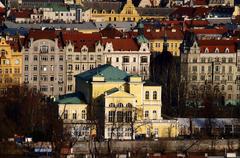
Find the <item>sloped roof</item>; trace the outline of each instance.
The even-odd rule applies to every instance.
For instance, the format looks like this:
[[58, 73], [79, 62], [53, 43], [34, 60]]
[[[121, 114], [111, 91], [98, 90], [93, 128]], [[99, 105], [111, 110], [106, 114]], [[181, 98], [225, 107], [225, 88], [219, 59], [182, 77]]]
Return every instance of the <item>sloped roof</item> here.
[[171, 8], [149, 8], [145, 7], [147, 8], [136, 8], [136, 9], [140, 16], [168, 16], [173, 12], [174, 12], [175, 9]]
[[120, 31], [119, 31], [110, 24], [106, 26], [103, 30], [99, 31], [99, 32], [102, 36], [103, 37], [113, 38], [118, 37], [122, 37], [123, 35], [124, 34]]
[[190, 26], [194, 26], [192, 27], [197, 26], [199, 26], [197, 27], [202, 26], [203, 27], [209, 25], [209, 22], [206, 20], [188, 20], [184, 21], [186, 25]]
[[119, 13], [120, 12], [122, 7], [122, 3], [120, 2], [106, 2], [100, 1], [102, 2], [93, 1], [89, 2], [91, 1], [84, 1], [83, 4], [84, 8], [87, 9], [97, 10], [98, 12], [101, 11], [105, 10], [105, 11], [109, 13], [113, 10], [117, 13]]
[[95, 75], [99, 74], [103, 76], [105, 81], [110, 82], [118, 81], [122, 81], [126, 82], [130, 75], [131, 74], [126, 73], [126, 72], [112, 66], [113, 65], [105, 64], [93, 69], [87, 71], [79, 74], [75, 76], [78, 80], [78, 78], [87, 81], [92, 81], [92, 79]]
[[35, 41], [36, 40], [43, 39], [47, 39], [55, 41], [53, 40], [58, 39], [58, 46], [61, 47], [62, 45], [61, 41], [59, 39], [59, 31], [51, 30], [43, 30], [35, 29], [31, 29], [29, 32], [29, 33], [25, 40], [25, 45], [26, 49], [28, 46], [28, 42], [29, 42], [31, 38]]
[[161, 30], [158, 31], [160, 32], [156, 32], [156, 29], [155, 31], [147, 32], [145, 30], [144, 36], [145, 34], [145, 36], [148, 40], [159, 39], [163, 39], [165, 35], [166, 32], [166, 34], [168, 39], [172, 39], [181, 40], [184, 38], [183, 32], [179, 30], [173, 30], [175, 31], [171, 30], [165, 29], [167, 31]]
[[200, 48], [200, 51], [201, 53], [205, 53], [205, 49], [208, 49], [209, 51], [209, 53], [215, 53], [215, 50], [218, 49], [219, 51], [219, 53], [225, 53], [225, 52], [227, 48], [229, 49], [229, 53], [234, 53], [236, 52], [237, 44], [236, 46], [236, 41], [232, 40], [200, 40], [199, 39], [198, 44]]
[[78, 92], [79, 93], [72, 93], [61, 96], [59, 98], [56, 102], [59, 104], [85, 104], [85, 100], [83, 95], [82, 94]]
[[101, 37], [99, 33], [83, 33], [76, 31], [66, 31], [62, 32], [62, 39], [65, 46], [68, 42], [71, 42], [74, 46], [75, 51], [81, 51], [81, 49], [84, 45], [88, 47], [88, 51], [92, 51], [91, 52], [95, 51], [95, 46], [97, 42], [101, 39]]
[[192, 33], [193, 32], [196, 34], [223, 34], [227, 32], [228, 30], [224, 28], [218, 28], [220, 29], [214, 28], [212, 29], [192, 29]]
[[106, 45], [106, 43], [112, 43], [114, 51], [138, 51], [140, 47], [139, 46], [135, 40], [131, 38], [122, 38], [112, 39], [108, 38], [106, 39], [102, 39], [101, 42], [103, 45]]

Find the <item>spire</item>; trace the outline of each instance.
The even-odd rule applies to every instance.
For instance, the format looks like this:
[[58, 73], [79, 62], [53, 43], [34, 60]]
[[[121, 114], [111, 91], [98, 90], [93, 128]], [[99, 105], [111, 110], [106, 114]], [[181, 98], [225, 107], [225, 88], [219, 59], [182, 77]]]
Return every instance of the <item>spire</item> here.
[[163, 52], [164, 52], [168, 51], [168, 47], [167, 38], [166, 27], [164, 30], [164, 37], [163, 48]]

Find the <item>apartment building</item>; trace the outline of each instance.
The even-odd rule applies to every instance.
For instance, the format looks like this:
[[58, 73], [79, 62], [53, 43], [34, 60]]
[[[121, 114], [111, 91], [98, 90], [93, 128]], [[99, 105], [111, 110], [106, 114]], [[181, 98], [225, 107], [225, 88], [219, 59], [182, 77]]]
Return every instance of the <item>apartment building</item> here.
[[65, 54], [62, 47], [61, 41], [59, 40], [58, 33], [54, 30], [30, 30], [29, 34], [26, 38], [25, 45], [22, 50], [23, 59], [23, 68], [22, 66], [23, 71], [22, 76], [25, 84], [33, 88], [34, 90], [39, 91], [48, 96], [56, 96], [61, 95], [66, 93], [66, 60]]
[[215, 92], [219, 92], [224, 97], [224, 101], [225, 105], [230, 104], [234, 105], [239, 104], [240, 100], [240, 49], [238, 40], [197, 40], [199, 41], [194, 41], [189, 47], [185, 42], [184, 47], [184, 51], [181, 55], [182, 81], [188, 85], [189, 94], [199, 94], [196, 92], [204, 92], [207, 90], [212, 90]]

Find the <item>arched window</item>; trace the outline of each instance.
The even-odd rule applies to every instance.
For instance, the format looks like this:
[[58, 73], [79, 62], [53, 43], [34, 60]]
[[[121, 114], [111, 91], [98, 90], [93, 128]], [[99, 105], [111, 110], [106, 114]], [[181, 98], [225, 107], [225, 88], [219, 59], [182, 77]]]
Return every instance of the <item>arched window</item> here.
[[149, 99], [149, 91], [146, 91], [145, 94], [145, 98], [146, 100]]
[[217, 47], [215, 50], [215, 53], [219, 53], [219, 49]]
[[127, 107], [131, 108], [132, 106], [132, 104], [131, 103], [127, 103], [126, 106]]
[[226, 48], [225, 51], [225, 53], [229, 53], [229, 48]]
[[209, 53], [209, 49], [207, 47], [205, 50], [205, 53]]
[[110, 107], [115, 107], [115, 104], [114, 103], [110, 103], [109, 106]]
[[156, 100], [157, 98], [157, 91], [154, 91], [153, 94], [153, 99]]
[[156, 120], [157, 118], [157, 113], [155, 109], [153, 112], [153, 119]]
[[118, 107], [123, 107], [123, 104], [122, 103], [118, 103], [117, 106]]

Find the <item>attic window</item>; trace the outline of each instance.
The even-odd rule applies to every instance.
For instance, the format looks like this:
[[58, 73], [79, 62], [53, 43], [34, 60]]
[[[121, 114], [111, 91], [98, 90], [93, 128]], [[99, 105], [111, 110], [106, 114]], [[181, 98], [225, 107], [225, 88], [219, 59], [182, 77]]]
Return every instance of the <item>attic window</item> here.
[[96, 14], [97, 12], [97, 10], [93, 10], [93, 13]]
[[225, 51], [225, 53], [229, 53], [229, 48], [226, 48]]
[[107, 12], [104, 10], [102, 10], [102, 14], [105, 14]]
[[111, 10], [111, 14], [114, 14], [116, 12], [113, 10]]
[[215, 53], [219, 53], [219, 49], [217, 47], [215, 50]]
[[209, 53], [209, 49], [207, 47], [205, 50], [205, 53]]

